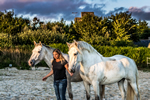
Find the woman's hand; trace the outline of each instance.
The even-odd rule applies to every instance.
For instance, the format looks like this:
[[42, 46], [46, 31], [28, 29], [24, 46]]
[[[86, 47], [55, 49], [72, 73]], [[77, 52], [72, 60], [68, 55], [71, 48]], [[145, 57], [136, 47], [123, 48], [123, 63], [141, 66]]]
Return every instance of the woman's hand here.
[[73, 73], [69, 72], [70, 76], [73, 76]]
[[42, 80], [45, 81], [46, 81], [47, 77], [43, 77]]
[[[53, 74], [53, 68], [46, 76], [41, 79], [44, 81], [46, 81], [47, 78]], [[52, 67], [53, 67], [53, 66], [52, 65]]]
[[71, 76], [73, 76], [73, 73], [70, 72], [68, 68], [69, 64], [68, 66], [68, 62], [65, 66], [66, 69], [70, 75]]

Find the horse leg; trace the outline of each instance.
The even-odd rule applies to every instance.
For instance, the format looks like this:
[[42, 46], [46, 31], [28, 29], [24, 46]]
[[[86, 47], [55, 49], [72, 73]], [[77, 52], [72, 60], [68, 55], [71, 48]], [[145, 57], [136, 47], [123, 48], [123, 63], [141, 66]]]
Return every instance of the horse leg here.
[[[130, 94], [133, 98], [134, 99], [134, 95], [136, 95], [137, 98], [137, 100], [140, 100], [141, 98], [140, 98], [140, 92], [138, 87], [138, 70], [137, 70], [137, 73], [135, 73], [135, 76], [132, 77], [132, 78], [129, 78], [128, 82], [129, 90], [131, 90], [127, 92], [127, 97]], [[132, 100], [129, 98], [130, 100]], [[131, 91], [131, 93], [130, 92]], [[129, 97], [131, 97], [129, 96]], [[130, 88], [131, 88], [131, 89]], [[132, 93], [132, 94], [131, 94]]]
[[125, 100], [126, 98], [126, 94], [124, 86], [124, 80], [126, 79], [123, 79], [119, 81], [118, 84], [119, 89], [121, 92], [122, 100]]
[[137, 100], [140, 100], [140, 95], [138, 89], [138, 87], [135, 81], [134, 84], [132, 81], [130, 84], [137, 98]]
[[99, 85], [100, 91], [100, 95], [102, 100], [103, 100], [104, 97], [105, 99], [105, 85]]
[[84, 81], [83, 81], [86, 92], [86, 96], [87, 100], [90, 100], [90, 84]]
[[73, 97], [71, 84], [71, 79], [69, 78], [67, 78], [67, 88], [70, 100], [73, 100]]
[[101, 89], [99, 85], [100, 85], [98, 81], [95, 81], [93, 82], [92, 83], [94, 89], [95, 95], [95, 100], [100, 100], [101, 99], [100, 95], [100, 91], [102, 91], [98, 89]]

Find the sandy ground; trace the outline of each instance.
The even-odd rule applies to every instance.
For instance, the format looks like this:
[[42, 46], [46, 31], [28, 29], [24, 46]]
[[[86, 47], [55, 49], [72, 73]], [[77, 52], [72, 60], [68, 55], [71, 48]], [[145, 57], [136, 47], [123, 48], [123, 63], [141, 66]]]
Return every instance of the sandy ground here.
[[[46, 82], [42, 81], [42, 79], [45, 75], [49, 73], [49, 70], [44, 70], [47, 68], [41, 68], [41, 67], [36, 70], [17, 70], [14, 68], [4, 69], [0, 69], [0, 100], [56, 100], [56, 99], [53, 86], [53, 77], [49, 77]], [[150, 72], [147, 72], [139, 71], [139, 85], [141, 97], [141, 100], [150, 100]], [[110, 85], [106, 85], [105, 92], [105, 100], [121, 100], [121, 96], [117, 83]], [[74, 98], [74, 100], [86, 100], [85, 90], [82, 82], [76, 82], [78, 83], [72, 82], [72, 86]], [[95, 99], [94, 98], [94, 93], [92, 85], [91, 87], [91, 100]], [[67, 100], [69, 100], [68, 93], [66, 93], [66, 96]], [[125, 88], [126, 86], [126, 81], [125, 83]]]

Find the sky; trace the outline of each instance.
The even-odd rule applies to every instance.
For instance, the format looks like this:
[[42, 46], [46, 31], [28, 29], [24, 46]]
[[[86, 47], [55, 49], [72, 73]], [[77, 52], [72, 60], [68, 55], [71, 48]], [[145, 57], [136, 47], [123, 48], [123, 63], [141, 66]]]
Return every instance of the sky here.
[[[138, 20], [140, 19], [142, 20], [146, 20], [149, 24], [150, 27], [150, 0], [0, 0], [0, 11], [8, 10], [12, 10], [12, 8], [17, 16], [22, 16], [25, 18], [29, 18], [30, 20], [36, 17], [42, 21], [46, 22], [51, 21], [60, 21], [62, 17], [68, 24], [72, 21], [73, 21], [75, 17], [81, 17], [81, 12], [95, 12], [93, 13], [97, 16], [103, 16], [103, 17], [120, 12], [129, 11], [131, 14], [132, 12], [132, 17]], [[76, 14], [74, 13], [77, 12]]]

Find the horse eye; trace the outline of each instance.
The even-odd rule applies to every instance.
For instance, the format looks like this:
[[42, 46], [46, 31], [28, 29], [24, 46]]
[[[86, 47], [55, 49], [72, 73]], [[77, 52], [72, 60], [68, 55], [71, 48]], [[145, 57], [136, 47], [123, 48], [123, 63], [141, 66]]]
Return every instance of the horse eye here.
[[37, 52], [40, 53], [40, 51]]

